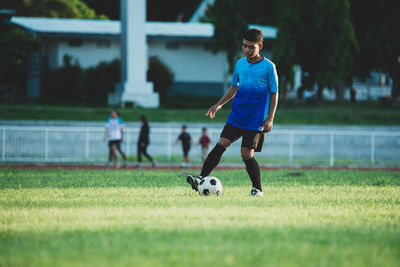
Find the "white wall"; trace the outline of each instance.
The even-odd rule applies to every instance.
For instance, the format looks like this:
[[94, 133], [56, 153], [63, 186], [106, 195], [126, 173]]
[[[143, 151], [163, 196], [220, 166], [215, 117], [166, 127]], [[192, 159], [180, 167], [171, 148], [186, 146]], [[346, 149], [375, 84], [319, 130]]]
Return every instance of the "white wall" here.
[[[156, 56], [170, 68], [173, 73], [176, 82], [224, 82], [229, 81], [230, 77], [226, 77], [227, 75], [228, 66], [225, 53], [212, 54], [211, 50], [206, 50], [205, 44], [199, 43], [195, 43], [179, 42], [179, 47], [176, 49], [167, 48], [167, 41], [151, 41], [149, 44], [149, 56]], [[78, 61], [80, 66], [85, 69], [97, 65], [102, 61], [111, 61], [116, 58], [120, 58], [120, 46], [119, 41], [113, 40], [110, 47], [99, 47], [96, 40], [83, 40], [82, 46], [71, 46], [67, 40], [52, 41], [47, 40], [44, 50], [48, 58], [48, 68], [53, 69], [60, 68], [63, 64], [63, 58], [65, 54], [72, 56], [72, 62]]]
[[228, 66], [225, 54], [221, 53], [213, 54], [210, 50], [206, 50], [204, 44], [198, 43], [190, 43], [180, 42], [178, 47], [174, 49], [167, 48], [167, 42], [163, 41], [154, 41], [149, 44], [149, 56], [156, 56], [170, 68], [175, 75], [175, 82], [224, 82]]
[[72, 62], [78, 61], [79, 65], [84, 69], [98, 65], [102, 61], [111, 61], [117, 58], [120, 58], [120, 48], [119, 41], [113, 40], [109, 40], [111, 46], [107, 47], [100, 47], [98, 41], [94, 40], [83, 40], [82, 46], [70, 46], [67, 40], [63, 40], [58, 43], [57, 63], [60, 68], [63, 64], [63, 58], [65, 54], [72, 56]]

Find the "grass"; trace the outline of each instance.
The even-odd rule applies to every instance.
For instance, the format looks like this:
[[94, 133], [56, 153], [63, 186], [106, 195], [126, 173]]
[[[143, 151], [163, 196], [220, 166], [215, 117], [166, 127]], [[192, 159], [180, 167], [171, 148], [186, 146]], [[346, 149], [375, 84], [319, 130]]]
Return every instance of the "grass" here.
[[[325, 102], [308, 105], [303, 104], [297, 105], [285, 101], [281, 101], [278, 107], [275, 119], [275, 124], [334, 125], [400, 125], [400, 113], [398, 109], [383, 106], [382, 104], [377, 102], [369, 103], [357, 103], [353, 104], [345, 102], [338, 103], [334, 102]], [[0, 119], [17, 120], [65, 120], [88, 121], [104, 121], [109, 115], [110, 107], [59, 106], [55, 106], [28, 104], [0, 104]], [[207, 123], [214, 122], [224, 123], [231, 109], [229, 105], [225, 107], [219, 112], [213, 121], [203, 115], [208, 108], [208, 103], [204, 103], [204, 108], [190, 109], [182, 109], [164, 108], [154, 109], [132, 108], [123, 108], [119, 109], [122, 118], [126, 121], [138, 121], [138, 117], [142, 114], [146, 114], [149, 120], [155, 122], [166, 122], [170, 121]]]
[[400, 176], [399, 172], [319, 171], [305, 171], [293, 177], [288, 170], [266, 171], [262, 173], [265, 197], [256, 199], [249, 197], [250, 184], [245, 170], [217, 171], [213, 174], [222, 180], [224, 191], [221, 197], [200, 197], [186, 185], [183, 178], [173, 171], [100, 171], [24, 170], [0, 169], [0, 266], [205, 266], [209, 265], [224, 266], [399, 266], [400, 258]]

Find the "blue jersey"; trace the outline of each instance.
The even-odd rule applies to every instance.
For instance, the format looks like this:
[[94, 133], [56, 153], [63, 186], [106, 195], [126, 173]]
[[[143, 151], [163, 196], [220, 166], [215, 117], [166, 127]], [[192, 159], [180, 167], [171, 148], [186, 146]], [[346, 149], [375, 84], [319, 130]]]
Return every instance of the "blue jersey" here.
[[238, 60], [235, 67], [232, 79], [231, 85], [239, 87], [233, 101], [232, 110], [228, 118], [227, 124], [228, 123], [239, 128], [260, 131], [263, 123], [268, 116], [271, 93], [278, 93], [278, 79], [275, 65], [270, 61], [263, 57], [262, 60], [255, 63], [249, 63], [245, 57]]

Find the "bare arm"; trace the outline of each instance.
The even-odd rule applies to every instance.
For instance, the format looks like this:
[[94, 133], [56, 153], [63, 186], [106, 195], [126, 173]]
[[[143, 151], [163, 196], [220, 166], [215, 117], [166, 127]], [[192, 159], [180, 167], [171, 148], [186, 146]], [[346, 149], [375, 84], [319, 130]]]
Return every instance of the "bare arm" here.
[[271, 96], [270, 101], [270, 105], [267, 119], [264, 121], [263, 126], [263, 131], [265, 132], [269, 132], [271, 131], [273, 126], [273, 122], [276, 110], [278, 104], [278, 100], [279, 96], [278, 93], [272, 93]]
[[229, 101], [236, 95], [238, 88], [238, 86], [230, 86], [228, 90], [222, 98], [214, 105], [209, 108], [205, 115], [205, 116], [209, 116], [212, 120], [215, 116], [215, 113], [222, 108], [222, 106], [226, 104]]

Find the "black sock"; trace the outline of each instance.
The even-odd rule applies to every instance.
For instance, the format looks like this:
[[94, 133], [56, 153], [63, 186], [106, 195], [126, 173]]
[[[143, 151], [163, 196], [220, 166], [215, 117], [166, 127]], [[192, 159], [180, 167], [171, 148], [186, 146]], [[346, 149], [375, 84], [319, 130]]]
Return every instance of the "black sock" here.
[[255, 159], [254, 157], [247, 160], [244, 160], [246, 167], [246, 169], [252, 182], [253, 187], [254, 187], [262, 191], [261, 185], [261, 181], [260, 170], [258, 163]]
[[204, 177], [208, 176], [211, 172], [218, 164], [222, 155], [226, 150], [225, 147], [224, 147], [217, 143], [215, 147], [213, 149], [208, 155], [206, 161], [204, 162], [200, 176], [203, 177]]

